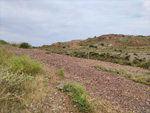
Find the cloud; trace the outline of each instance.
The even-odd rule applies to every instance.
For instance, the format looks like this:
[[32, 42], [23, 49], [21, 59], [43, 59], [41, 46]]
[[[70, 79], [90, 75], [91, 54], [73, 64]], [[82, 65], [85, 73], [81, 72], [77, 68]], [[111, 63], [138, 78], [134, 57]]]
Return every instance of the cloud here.
[[94, 1], [88, 0], [75, 0], [77, 1], [71, 0], [30, 0], [0, 0], [0, 39], [2, 39], [13, 42], [15, 41], [18, 42], [25, 41], [30, 43], [35, 46], [46, 44], [49, 44], [60, 41], [68, 41], [74, 39], [84, 39], [89, 37], [98, 36], [104, 34], [114, 33], [125, 34], [140, 35], [138, 34], [145, 35], [150, 35], [150, 14], [149, 16], [150, 8], [150, 0], [125, 0], [127, 1], [121, 0], [92, 0]]

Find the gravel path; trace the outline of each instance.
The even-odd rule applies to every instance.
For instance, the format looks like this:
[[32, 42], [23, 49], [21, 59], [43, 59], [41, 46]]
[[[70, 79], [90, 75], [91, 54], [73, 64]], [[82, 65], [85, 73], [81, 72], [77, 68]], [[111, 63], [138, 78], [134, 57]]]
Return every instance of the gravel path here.
[[65, 70], [65, 74], [66, 80], [73, 81], [75, 81], [83, 84], [90, 93], [91, 96], [98, 96], [102, 98], [111, 102], [112, 104], [121, 108], [125, 111], [132, 111], [138, 113], [150, 113], [150, 87], [148, 86], [142, 85], [126, 79], [118, 75], [114, 76], [109, 75], [105, 72], [103, 71], [99, 71], [92, 67], [92, 66], [96, 65], [109, 66], [126, 70], [130, 70], [136, 73], [145, 72], [147, 72], [147, 70], [136, 67], [125, 66], [117, 64], [115, 64], [107, 62], [93, 60], [77, 58], [72, 57], [63, 55], [55, 54], [54, 53], [50, 54], [45, 54], [45, 51], [33, 49], [23, 49], [12, 47], [7, 47], [8, 50], [12, 51], [17, 54], [26, 54], [30, 56], [30, 57], [39, 61], [48, 67], [52, 69], [55, 69], [63, 67]]

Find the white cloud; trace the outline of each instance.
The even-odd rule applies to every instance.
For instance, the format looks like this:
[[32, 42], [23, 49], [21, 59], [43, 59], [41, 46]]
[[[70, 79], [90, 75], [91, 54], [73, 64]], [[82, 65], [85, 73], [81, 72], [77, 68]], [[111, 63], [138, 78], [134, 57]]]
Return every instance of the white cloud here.
[[[68, 1], [69, 0], [56, 0], [58, 1], [50, 0], [10, 0], [1, 0], [0, 5], [0, 12], [1, 36], [9, 41], [10, 40], [23, 41], [27, 41], [32, 43], [32, 45], [37, 45], [48, 44], [59, 41], [68, 41], [74, 39], [84, 39], [88, 37], [92, 37], [96, 35], [98, 36], [104, 34], [113, 33], [138, 35], [139, 34], [146, 35], [150, 35], [150, 17], [149, 13], [150, 11], [150, 1], [146, 0], [106, 0], [92, 0], [94, 1], [88, 0], [75, 0], [77, 1], [72, 0]], [[37, 39], [39, 41], [33, 41]]]

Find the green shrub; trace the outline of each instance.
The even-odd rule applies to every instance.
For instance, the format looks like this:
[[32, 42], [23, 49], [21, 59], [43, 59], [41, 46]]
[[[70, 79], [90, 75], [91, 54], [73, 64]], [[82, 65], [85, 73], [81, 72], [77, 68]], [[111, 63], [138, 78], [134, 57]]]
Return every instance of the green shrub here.
[[138, 64], [140, 62], [138, 60], [134, 59], [132, 63], [134, 64]]
[[101, 43], [101, 46], [104, 46], [104, 43]]
[[59, 76], [64, 77], [64, 68], [59, 68], [61, 69], [57, 69], [55, 74]]
[[5, 49], [0, 48], [0, 112], [3, 113], [9, 113], [13, 112], [14, 113], [18, 113], [28, 106], [31, 102], [30, 99], [31, 101], [32, 94], [34, 94], [35, 86], [34, 86], [36, 82], [38, 82], [40, 81], [37, 81], [35, 75], [43, 71], [41, 64], [37, 63], [37, 62], [26, 57], [19, 57], [15, 56], [10, 52], [9, 52]]
[[92, 112], [92, 108], [90, 104], [89, 103], [88, 98], [87, 100], [87, 95], [85, 91], [85, 88], [81, 85], [77, 83], [73, 82], [75, 83], [60, 83], [60, 86], [58, 86], [59, 89], [63, 89], [64, 91], [68, 91], [69, 93], [70, 98], [74, 101], [81, 112], [85, 113], [90, 112], [90, 113]]
[[146, 62], [138, 65], [138, 66], [142, 68], [149, 69], [150, 71], [150, 60]]
[[39, 63], [34, 60], [30, 60], [32, 59], [23, 56], [21, 57], [14, 56], [12, 57], [8, 60], [7, 64], [9, 67], [9, 71], [15, 73], [19, 71], [19, 72], [27, 74], [31, 74], [33, 76], [43, 71], [43, 69], [40, 63]]
[[97, 48], [97, 46], [91, 45], [88, 46], [90, 47]]
[[25, 88], [26, 82], [32, 80], [33, 78], [32, 76], [22, 73], [23, 74], [15, 73], [11, 73], [6, 70], [8, 69], [2, 69], [4, 70], [0, 70], [0, 111], [5, 109], [6, 111], [4, 112], [10, 112], [14, 110], [15, 109], [20, 109], [26, 105], [26, 101], [21, 97], [26, 94]]
[[31, 48], [31, 45], [25, 42], [24, 42], [20, 44], [20, 48]]
[[0, 48], [0, 65], [4, 64], [10, 57], [12, 57], [13, 54], [10, 52], [9, 52], [5, 49]]

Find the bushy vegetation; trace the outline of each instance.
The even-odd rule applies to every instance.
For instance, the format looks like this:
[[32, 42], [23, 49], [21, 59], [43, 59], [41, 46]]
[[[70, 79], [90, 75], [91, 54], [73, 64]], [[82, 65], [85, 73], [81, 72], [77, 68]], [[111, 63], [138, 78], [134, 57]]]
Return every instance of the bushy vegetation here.
[[24, 42], [20, 44], [20, 48], [31, 48], [31, 45], [25, 42]]
[[31, 75], [25, 74], [24, 73], [20, 74], [19, 72], [17, 73], [18, 72], [13, 73], [9, 72], [5, 67], [5, 69], [1, 69], [0, 74], [0, 87], [1, 85], [0, 90], [0, 111], [6, 110], [8, 112], [14, 111], [22, 108], [26, 106], [27, 103], [25, 99], [24, 101], [23, 95], [24, 97], [28, 92], [29, 89], [25, 89], [25, 85], [30, 81], [32, 81], [33, 77]]
[[89, 112], [89, 113], [93, 112], [93, 110], [87, 98], [87, 93], [86, 95], [85, 88], [81, 85], [80, 84], [73, 82], [75, 83], [63, 83], [63, 82], [59, 84], [61, 85], [57, 87], [60, 89], [64, 89], [62, 90], [69, 92], [69, 94], [70, 98], [74, 101], [81, 112], [85, 113]]
[[93, 45], [88, 45], [90, 46], [88, 47], [97, 48], [97, 46]]
[[17, 72], [21, 70], [21, 72], [23, 72], [25, 74], [29, 74], [33, 76], [43, 71], [41, 64], [35, 61], [36, 60], [30, 60], [32, 59], [23, 56], [21, 57], [14, 56], [12, 57], [7, 61], [7, 65], [9, 66], [9, 71], [12, 72]]
[[1, 49], [0, 47], [0, 111], [1, 113], [14, 112], [19, 112], [20, 110], [25, 108], [28, 107], [29, 103], [30, 103], [31, 95], [34, 91], [35, 90], [35, 86], [33, 87], [32, 83], [35, 82], [35, 79], [37, 75], [38, 74], [43, 70], [42, 66], [38, 63], [37, 62], [25, 57], [19, 57], [15, 56], [11, 53], [4, 49]]

